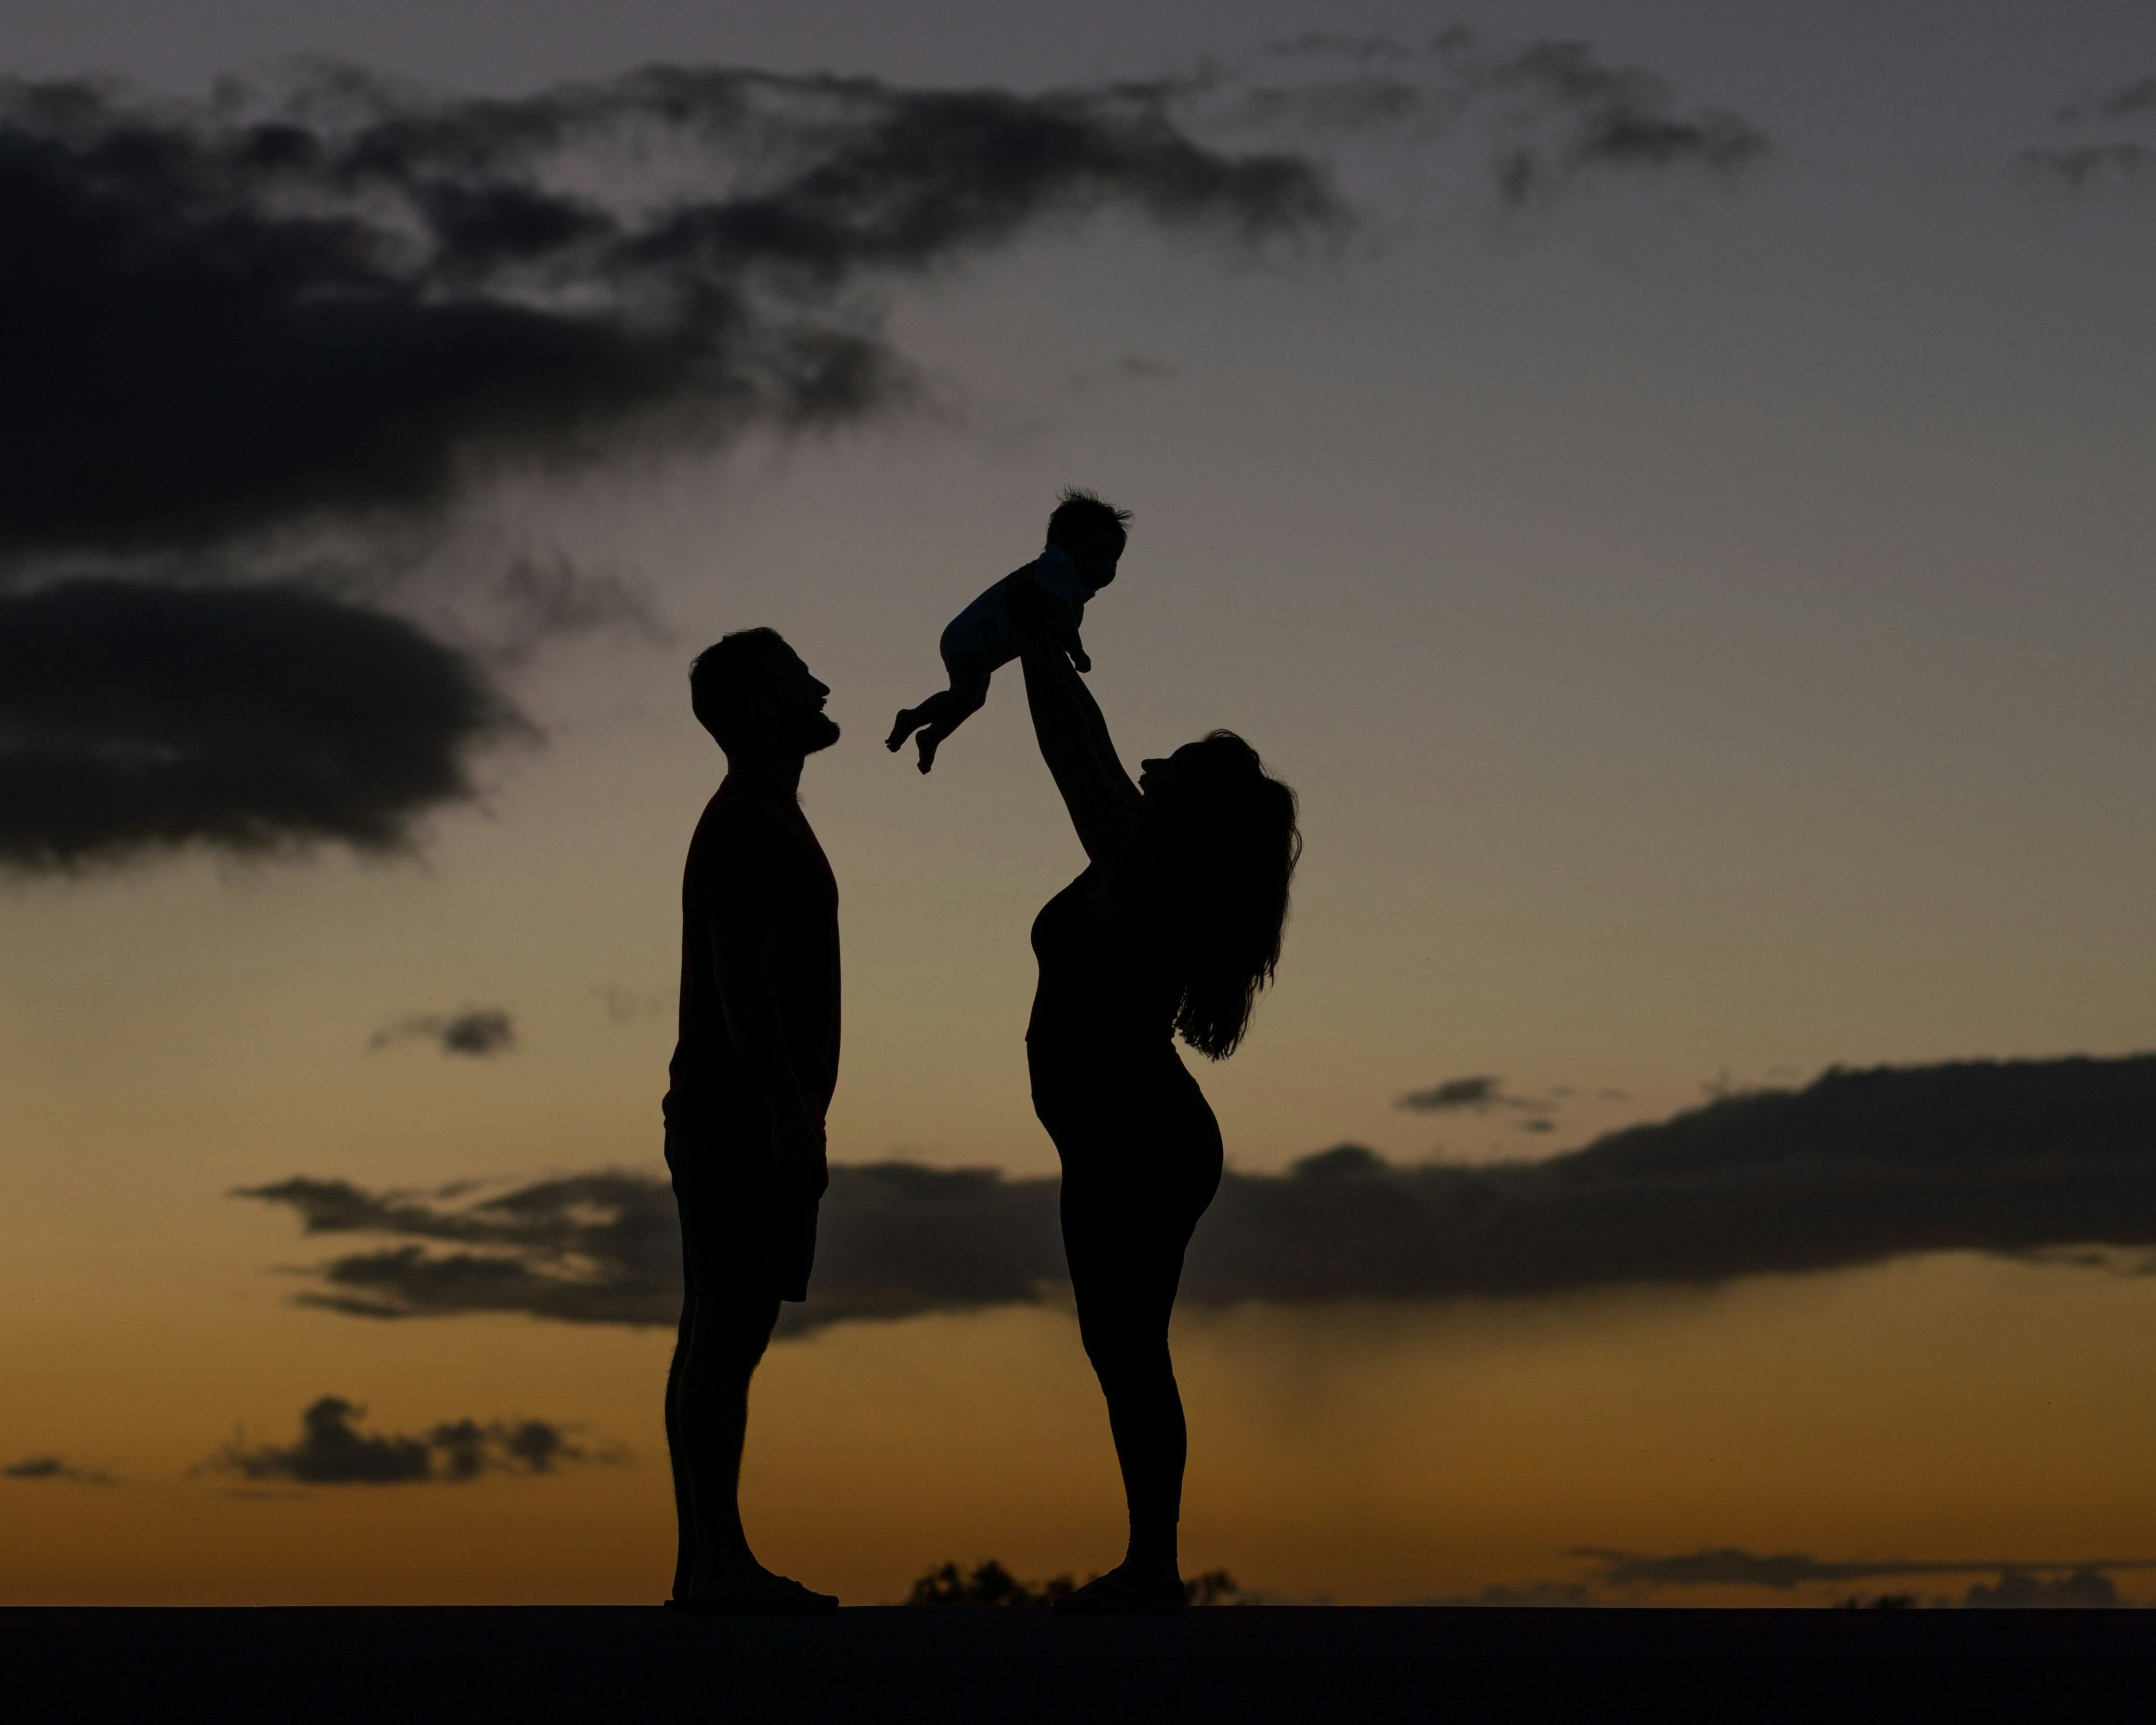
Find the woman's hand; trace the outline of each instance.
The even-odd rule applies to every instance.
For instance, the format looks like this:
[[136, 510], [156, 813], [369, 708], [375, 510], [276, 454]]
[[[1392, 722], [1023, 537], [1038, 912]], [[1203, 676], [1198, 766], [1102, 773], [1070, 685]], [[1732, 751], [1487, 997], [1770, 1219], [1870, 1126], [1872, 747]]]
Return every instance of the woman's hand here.
[[1034, 578], [1030, 565], [1011, 574], [1005, 581], [1005, 603], [1014, 633], [1021, 648], [1052, 644], [1055, 639], [1057, 608], [1055, 602]]
[[1083, 671], [1091, 667], [1078, 634], [1075, 616], [1070, 606], [1031, 577], [1030, 569], [1022, 570], [1006, 579], [1006, 603], [1014, 635], [1022, 653], [1040, 649], [1058, 654]]

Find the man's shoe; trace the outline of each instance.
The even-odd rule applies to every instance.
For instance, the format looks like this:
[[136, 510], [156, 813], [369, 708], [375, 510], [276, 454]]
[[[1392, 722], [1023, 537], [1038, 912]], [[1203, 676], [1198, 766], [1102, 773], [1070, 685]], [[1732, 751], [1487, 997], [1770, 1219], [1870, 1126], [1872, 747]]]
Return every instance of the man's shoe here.
[[737, 1587], [711, 1589], [685, 1599], [670, 1599], [664, 1602], [666, 1609], [693, 1615], [773, 1615], [814, 1616], [834, 1615], [839, 1605], [836, 1596], [815, 1592], [788, 1578], [769, 1574]]

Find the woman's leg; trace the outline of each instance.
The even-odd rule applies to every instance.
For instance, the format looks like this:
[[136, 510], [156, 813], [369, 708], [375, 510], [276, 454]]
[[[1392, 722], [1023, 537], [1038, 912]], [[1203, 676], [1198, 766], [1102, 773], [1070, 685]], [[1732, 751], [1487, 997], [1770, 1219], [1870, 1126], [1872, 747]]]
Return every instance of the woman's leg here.
[[1065, 1168], [1061, 1196], [1065, 1240], [1084, 1344], [1103, 1389], [1126, 1489], [1131, 1535], [1124, 1567], [1134, 1580], [1178, 1584], [1177, 1534], [1188, 1431], [1169, 1353], [1168, 1331], [1186, 1247], [1222, 1176], [1222, 1147], [1218, 1125], [1198, 1087], [1179, 1065], [1158, 1081], [1131, 1084], [1114, 1106], [1082, 1124], [1062, 1120], [1051, 1128]]
[[1093, 1189], [1090, 1183], [1065, 1175], [1062, 1221], [1083, 1343], [1104, 1393], [1127, 1497], [1130, 1538], [1122, 1568], [1136, 1580], [1178, 1580], [1177, 1531], [1187, 1449], [1187, 1429], [1168, 1346], [1168, 1327], [1188, 1231], [1168, 1219], [1144, 1214], [1158, 1194]]

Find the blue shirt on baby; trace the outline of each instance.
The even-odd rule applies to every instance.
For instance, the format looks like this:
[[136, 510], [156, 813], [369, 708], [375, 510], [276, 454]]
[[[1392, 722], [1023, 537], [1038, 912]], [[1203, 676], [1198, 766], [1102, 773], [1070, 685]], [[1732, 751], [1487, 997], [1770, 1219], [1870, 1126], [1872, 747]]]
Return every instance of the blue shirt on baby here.
[[[952, 621], [942, 635], [938, 649], [947, 667], [961, 660], [989, 672], [1017, 657], [1017, 644], [1010, 624], [1004, 582], [999, 580], [980, 595]], [[1082, 620], [1085, 603], [1097, 589], [1083, 585], [1075, 559], [1061, 547], [1051, 544], [1027, 567], [1038, 585], [1070, 606], [1075, 622]]]

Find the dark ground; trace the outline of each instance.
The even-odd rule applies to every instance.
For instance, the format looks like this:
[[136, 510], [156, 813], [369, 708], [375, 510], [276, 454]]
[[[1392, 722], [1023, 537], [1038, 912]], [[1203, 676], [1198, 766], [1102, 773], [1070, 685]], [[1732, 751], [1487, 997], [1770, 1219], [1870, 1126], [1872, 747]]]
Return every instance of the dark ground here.
[[855, 1609], [827, 1620], [692, 1620], [643, 1608], [18, 1609], [0, 1611], [0, 1714], [13, 1725], [54, 1720], [367, 1721], [1046, 1721], [1566, 1720], [1651, 1713], [1659, 1719], [1836, 1721], [1856, 1715], [1915, 1720], [2148, 1718], [2156, 1712], [2156, 1612], [1528, 1610], [1309, 1608], [1214, 1609], [1174, 1618], [1073, 1620], [1031, 1610]]

